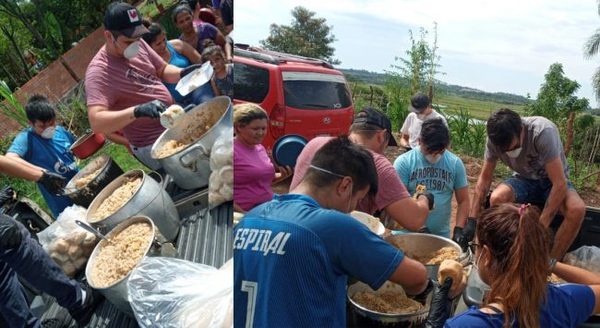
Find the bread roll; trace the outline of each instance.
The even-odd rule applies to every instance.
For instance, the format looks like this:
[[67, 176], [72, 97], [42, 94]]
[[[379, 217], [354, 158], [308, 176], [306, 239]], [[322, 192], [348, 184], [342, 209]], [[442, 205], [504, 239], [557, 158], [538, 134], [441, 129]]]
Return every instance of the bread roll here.
[[445, 281], [446, 277], [451, 277], [453, 281], [452, 285], [455, 286], [462, 283], [463, 277], [463, 270], [462, 265], [458, 262], [454, 260], [445, 260], [439, 265], [438, 277], [438, 281], [441, 285]]

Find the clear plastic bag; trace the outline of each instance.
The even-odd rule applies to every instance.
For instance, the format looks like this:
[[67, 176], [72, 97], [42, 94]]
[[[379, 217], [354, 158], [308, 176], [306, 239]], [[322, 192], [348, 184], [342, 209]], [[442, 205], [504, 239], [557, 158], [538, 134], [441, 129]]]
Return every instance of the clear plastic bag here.
[[127, 284], [129, 299], [138, 323], [140, 327], [171, 328], [233, 327], [233, 266], [231, 260], [218, 270], [214, 267], [178, 259], [162, 257], [145, 257], [132, 273]]
[[222, 132], [215, 142], [212, 148], [210, 158], [210, 165], [212, 173], [209, 178], [209, 207], [214, 208], [222, 203], [233, 199], [233, 130], [228, 128]]
[[39, 241], [43, 248], [50, 256], [63, 270], [67, 275], [72, 277], [78, 272], [85, 267], [87, 261], [98, 241], [96, 237], [91, 233], [83, 229], [76, 224], [74, 220], [80, 220], [86, 223], [86, 209], [77, 205], [73, 205], [65, 209], [59, 216], [57, 220], [47, 228], [37, 234]]
[[589, 271], [594, 272], [600, 274], [600, 248], [593, 246], [582, 246], [576, 250], [566, 254], [564, 258], [564, 263], [588, 270]]

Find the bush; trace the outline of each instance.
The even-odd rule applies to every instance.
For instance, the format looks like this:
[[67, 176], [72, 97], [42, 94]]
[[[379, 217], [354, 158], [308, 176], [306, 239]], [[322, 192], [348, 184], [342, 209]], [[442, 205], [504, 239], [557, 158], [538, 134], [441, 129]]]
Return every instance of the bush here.
[[485, 151], [486, 133], [486, 128], [485, 123], [474, 119], [467, 110], [461, 108], [454, 114], [446, 116], [451, 134], [452, 149], [457, 152], [471, 156], [478, 157], [482, 157]]

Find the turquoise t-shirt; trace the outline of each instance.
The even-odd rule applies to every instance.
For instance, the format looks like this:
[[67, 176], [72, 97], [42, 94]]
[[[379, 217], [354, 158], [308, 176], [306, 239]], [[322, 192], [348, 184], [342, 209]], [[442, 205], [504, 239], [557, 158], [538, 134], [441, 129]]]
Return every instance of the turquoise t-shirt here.
[[443, 153], [442, 157], [437, 163], [433, 164], [428, 162], [419, 147], [403, 154], [396, 159], [393, 166], [411, 195], [415, 193], [417, 185], [421, 184], [426, 186], [427, 190], [431, 192], [435, 198], [435, 206], [427, 218], [426, 225], [430, 232], [434, 234], [446, 237], [450, 237], [450, 230], [451, 202], [454, 191], [468, 186], [464, 164], [459, 157], [447, 150]]

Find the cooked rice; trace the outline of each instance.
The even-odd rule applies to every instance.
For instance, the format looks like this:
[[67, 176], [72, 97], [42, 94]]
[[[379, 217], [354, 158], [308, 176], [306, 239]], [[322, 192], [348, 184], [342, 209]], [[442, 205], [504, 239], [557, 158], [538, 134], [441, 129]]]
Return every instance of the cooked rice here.
[[116, 212], [119, 209], [128, 201], [132, 198], [142, 181], [142, 178], [138, 177], [130, 180], [121, 186], [116, 189], [110, 196], [106, 198], [96, 210], [88, 221], [91, 222], [96, 222], [100, 221]]
[[74, 181], [75, 186], [78, 190], [83, 188], [97, 176], [99, 175], [103, 168], [100, 168], [95, 171], [85, 176]]
[[93, 264], [91, 272], [91, 279], [94, 286], [98, 288], [104, 288], [110, 286], [115, 282], [126, 276], [137, 264], [145, 254], [148, 246], [151, 242], [151, 237], [152, 233], [150, 224], [146, 222], [135, 223], [127, 227], [117, 235], [110, 238], [110, 244], [104, 240], [100, 242], [101, 247]]
[[414, 259], [426, 265], [439, 265], [445, 260], [457, 260], [460, 255], [457, 249], [453, 247], [449, 246], [440, 249], [426, 256], [419, 257], [414, 255]]
[[407, 297], [406, 294], [392, 291], [384, 291], [380, 293], [372, 292], [358, 292], [353, 295], [352, 298], [356, 303], [372, 311], [390, 314], [402, 314], [413, 313], [423, 309], [423, 305], [416, 301]]

